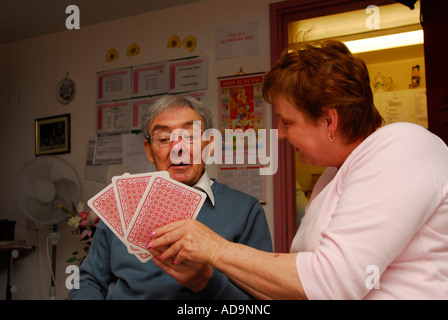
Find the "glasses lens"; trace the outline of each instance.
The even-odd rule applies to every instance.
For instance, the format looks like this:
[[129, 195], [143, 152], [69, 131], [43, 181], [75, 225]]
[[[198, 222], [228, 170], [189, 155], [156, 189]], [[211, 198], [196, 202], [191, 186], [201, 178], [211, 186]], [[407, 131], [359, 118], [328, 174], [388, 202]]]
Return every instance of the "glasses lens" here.
[[180, 140], [184, 142], [184, 143], [188, 143], [192, 144], [192, 142], [201, 138], [201, 130], [186, 129], [182, 129], [177, 131], [176, 130], [171, 133], [166, 132], [158, 134], [152, 137], [152, 139], [156, 144], [164, 146], [169, 145], [174, 141]]
[[156, 144], [163, 145], [168, 145], [171, 143], [170, 136], [171, 136], [170, 133], [163, 133], [153, 136], [153, 140]]

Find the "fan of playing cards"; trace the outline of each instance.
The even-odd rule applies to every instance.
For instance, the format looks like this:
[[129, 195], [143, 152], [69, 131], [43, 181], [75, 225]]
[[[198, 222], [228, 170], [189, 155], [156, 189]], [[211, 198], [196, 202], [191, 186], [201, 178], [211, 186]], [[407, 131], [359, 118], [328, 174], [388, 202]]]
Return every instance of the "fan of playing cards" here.
[[184, 219], [196, 219], [206, 197], [205, 193], [174, 180], [170, 178], [168, 172], [163, 171], [140, 174], [131, 174], [127, 173], [112, 178], [112, 183], [88, 201], [89, 206], [121, 241], [127, 246], [129, 253], [133, 254], [142, 262], [148, 262], [152, 257], [145, 247], [150, 240], [150, 232], [171, 222]]

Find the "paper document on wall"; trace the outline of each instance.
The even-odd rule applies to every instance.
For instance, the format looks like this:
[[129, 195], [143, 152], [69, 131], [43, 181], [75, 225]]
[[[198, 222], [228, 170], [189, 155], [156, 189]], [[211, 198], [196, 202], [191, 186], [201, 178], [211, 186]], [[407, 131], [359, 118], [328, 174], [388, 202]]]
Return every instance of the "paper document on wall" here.
[[97, 102], [114, 101], [123, 99], [127, 99], [131, 97], [131, 67], [126, 68], [118, 69], [101, 72], [97, 72]]
[[245, 56], [258, 55], [260, 50], [259, 45], [260, 41], [259, 36], [259, 22], [257, 21], [250, 22], [221, 27], [216, 28], [215, 35], [216, 33], [215, 42], [216, 60], [220, 60], [225, 59]]
[[428, 129], [427, 103], [426, 96], [426, 89], [422, 88], [420, 89], [411, 89], [383, 92], [374, 94], [374, 101], [375, 105], [387, 124], [398, 122], [409, 122], [421, 125]]
[[84, 179], [92, 181], [101, 182], [105, 183], [107, 179], [108, 165], [106, 164], [94, 164], [94, 156], [95, 152], [96, 138], [92, 137], [88, 140], [86, 163], [84, 169]]
[[154, 63], [144, 65], [136, 66], [132, 67], [132, 95], [133, 97], [158, 95], [163, 94], [168, 92], [169, 88], [169, 62], [168, 61], [164, 62]]
[[122, 154], [123, 159], [122, 164], [122, 168], [123, 172], [127, 172], [132, 174], [141, 173], [153, 172], [157, 171], [154, 165], [148, 159], [144, 148], [143, 143], [144, 138], [142, 133], [137, 134], [122, 134]]
[[147, 98], [144, 98], [132, 99], [132, 123], [131, 130], [141, 130], [141, 126], [142, 118], [143, 116], [150, 107], [151, 105], [158, 98], [145, 97]]
[[104, 133], [110, 133], [129, 132], [131, 131], [132, 117], [132, 112], [131, 107], [130, 100], [124, 100], [124, 101], [109, 103], [101, 103], [97, 105], [97, 131], [99, 134]]
[[205, 57], [196, 57], [178, 60], [170, 62], [170, 93], [177, 93], [201, 90], [207, 89], [208, 83], [208, 57], [204, 56]]
[[110, 135], [97, 136], [96, 141], [94, 155], [94, 164], [121, 163], [122, 161], [122, 139], [120, 134], [116, 134]]

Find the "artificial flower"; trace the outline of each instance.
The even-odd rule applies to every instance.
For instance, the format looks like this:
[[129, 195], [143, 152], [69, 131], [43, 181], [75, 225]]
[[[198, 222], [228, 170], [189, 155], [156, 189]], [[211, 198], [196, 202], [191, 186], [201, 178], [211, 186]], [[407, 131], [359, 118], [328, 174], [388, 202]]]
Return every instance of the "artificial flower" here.
[[176, 35], [174, 35], [169, 38], [167, 45], [168, 48], [179, 48], [181, 45], [181, 39]]
[[57, 206], [64, 212], [67, 213], [69, 218], [67, 223], [71, 228], [71, 233], [74, 234], [79, 235], [81, 241], [85, 241], [86, 243], [83, 249], [86, 254], [82, 257], [78, 257], [78, 252], [73, 250], [72, 257], [67, 260], [67, 262], [72, 262], [77, 261], [80, 263], [84, 260], [89, 253], [92, 240], [97, 228], [98, 224], [100, 220], [95, 214], [84, 210], [84, 205], [81, 201], [77, 206], [72, 202], [72, 211], [61, 205]]
[[196, 47], [197, 42], [196, 37], [192, 36], [187, 36], [183, 41], [183, 45], [186, 49], [193, 52]]

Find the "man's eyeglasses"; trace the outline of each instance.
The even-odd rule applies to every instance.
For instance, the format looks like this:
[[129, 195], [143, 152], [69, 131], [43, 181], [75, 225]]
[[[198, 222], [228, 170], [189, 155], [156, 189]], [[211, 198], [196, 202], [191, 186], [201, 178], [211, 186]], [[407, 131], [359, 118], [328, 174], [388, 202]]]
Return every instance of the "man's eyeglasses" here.
[[203, 130], [183, 129], [177, 129], [172, 132], [164, 132], [151, 136], [147, 135], [146, 139], [151, 143], [152, 141], [159, 146], [163, 146], [162, 147], [171, 145], [173, 141], [178, 141], [179, 136], [182, 142], [191, 144], [195, 141], [200, 141]]

